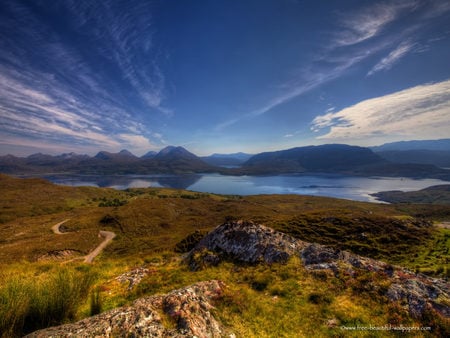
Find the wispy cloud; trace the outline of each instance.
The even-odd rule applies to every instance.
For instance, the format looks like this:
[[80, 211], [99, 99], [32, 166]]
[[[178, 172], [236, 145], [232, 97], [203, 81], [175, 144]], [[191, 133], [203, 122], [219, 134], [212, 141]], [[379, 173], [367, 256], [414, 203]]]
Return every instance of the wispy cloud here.
[[450, 80], [442, 82], [418, 86], [384, 96], [363, 101], [355, 105], [334, 113], [329, 113], [318, 116], [312, 121], [311, 129], [316, 132], [326, 129], [326, 133], [316, 138], [334, 142], [353, 142], [373, 144], [380, 140], [384, 140], [388, 137], [399, 140], [416, 139], [426, 139], [445, 138], [450, 136]]
[[[96, 147], [112, 151], [126, 146], [135, 151], [144, 151], [155, 147], [152, 139], [158, 144], [161, 138], [152, 138], [152, 128], [144, 125], [136, 112], [147, 111], [149, 115], [159, 112], [166, 116], [174, 113], [162, 104], [165, 98], [165, 77], [158, 63], [158, 50], [153, 49], [150, 6], [144, 2], [124, 12], [115, 7], [118, 3], [107, 1], [100, 2], [66, 1], [43, 5], [49, 14], [66, 15], [68, 20], [61, 33], [61, 27], [54, 27], [52, 21], [42, 21], [29, 6], [11, 2], [3, 5], [4, 14], [0, 14], [1, 37], [0, 42], [0, 135], [3, 144], [17, 142], [17, 138], [32, 139], [34, 143], [47, 144], [49, 150], [53, 149], [52, 141], [68, 148]], [[10, 27], [15, 27], [13, 36], [4, 33], [13, 31]], [[76, 38], [67, 40], [65, 33]], [[76, 40], [84, 39], [82, 47]], [[123, 78], [130, 86], [123, 86]], [[138, 53], [137, 49], [143, 49], [145, 53]]]
[[389, 1], [382, 3], [376, 3], [368, 7], [365, 7], [352, 13], [341, 14], [341, 25], [344, 28], [337, 33], [334, 41], [334, 45], [340, 47], [354, 45], [363, 42], [376, 36], [390, 23], [396, 20], [405, 11], [414, 9], [417, 5], [417, 1]]
[[408, 41], [407, 42], [403, 42], [393, 50], [385, 57], [376, 64], [367, 74], [367, 76], [370, 76], [377, 72], [391, 69], [395, 63], [396, 63], [407, 54], [412, 50], [415, 44]]

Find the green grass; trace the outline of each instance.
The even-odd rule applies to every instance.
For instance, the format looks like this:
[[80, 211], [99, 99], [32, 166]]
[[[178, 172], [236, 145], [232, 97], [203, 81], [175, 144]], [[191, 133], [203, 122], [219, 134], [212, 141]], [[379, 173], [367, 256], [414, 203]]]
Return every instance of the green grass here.
[[2, 273], [2, 284], [0, 288], [0, 327], [1, 337], [14, 337], [29, 333], [41, 328], [59, 324], [76, 319], [79, 308], [88, 295], [96, 277], [88, 268], [83, 267], [79, 269], [71, 267], [63, 267], [43, 265], [31, 266], [27, 264], [23, 267], [17, 268], [6, 273]]

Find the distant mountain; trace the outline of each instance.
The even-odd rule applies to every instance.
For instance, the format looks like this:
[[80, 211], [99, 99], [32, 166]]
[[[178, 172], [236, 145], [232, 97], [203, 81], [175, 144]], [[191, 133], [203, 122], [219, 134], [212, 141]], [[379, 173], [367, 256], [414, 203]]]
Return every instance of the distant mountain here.
[[241, 152], [237, 152], [239, 153], [223, 154], [219, 154], [215, 153], [209, 156], [201, 157], [203, 161], [211, 165], [222, 167], [233, 166], [239, 166], [241, 165], [251, 157], [254, 155], [245, 153]]
[[388, 143], [378, 146], [371, 147], [369, 148], [376, 152], [387, 151], [396, 151], [419, 150], [447, 151], [450, 151], [450, 139], [440, 139], [438, 140], [424, 140], [402, 141], [398, 142]]
[[134, 160], [138, 158], [133, 154], [127, 150], [124, 149], [117, 153], [112, 153], [105, 151], [101, 151], [94, 156], [95, 159], [104, 160], [112, 160], [116, 161], [127, 160]]
[[177, 147], [173, 146], [167, 146], [158, 152], [154, 158], [158, 160], [174, 160], [172, 159], [178, 160], [183, 159], [190, 160], [188, 159], [197, 160], [200, 158], [188, 151], [184, 148], [180, 146]]
[[207, 172], [216, 171], [213, 167], [205, 162], [199, 157], [180, 146], [177, 147], [173, 146], [168, 146], [162, 150], [151, 159], [146, 159], [145, 166], [153, 171], [169, 171], [173, 173], [184, 173]]
[[338, 144], [329, 144], [327, 145], [300, 147], [279, 151], [262, 153], [254, 156], [244, 163], [242, 168], [257, 171], [261, 173], [282, 172], [340, 172], [352, 170], [356, 167], [378, 164], [387, 162], [367, 148]]
[[433, 165], [392, 163], [367, 148], [338, 144], [330, 144], [326, 145], [301, 147], [279, 151], [262, 153], [254, 156], [244, 163], [241, 168], [234, 169], [230, 169], [230, 173], [253, 175], [266, 174], [299, 173], [334, 173], [363, 176], [384, 176], [393, 177], [436, 178], [446, 180], [450, 180], [450, 170], [440, 169]]
[[143, 159], [148, 158], [152, 158], [158, 153], [155, 151], [148, 151], [148, 152], [140, 157]]
[[404, 151], [396, 150], [391, 150], [389, 151], [383, 151], [377, 152], [378, 155], [392, 162], [397, 163], [408, 163], [425, 164], [429, 164], [437, 166], [443, 168], [450, 168], [450, 151], [436, 150], [402, 150]]
[[[450, 181], [450, 170], [445, 170], [429, 164], [411, 163], [395, 163], [380, 156], [368, 148], [338, 144], [329, 144], [318, 146], [299, 147], [279, 151], [262, 153], [252, 156], [242, 164], [242, 160], [249, 154], [238, 153], [234, 154], [215, 154], [209, 157], [218, 161], [209, 163], [182, 147], [168, 146], [157, 153], [139, 158], [126, 150], [115, 153], [101, 151], [93, 157], [71, 153], [54, 156], [39, 153], [31, 155], [25, 158], [21, 158], [10, 155], [0, 156], [0, 172], [10, 174], [33, 174], [56, 173], [108, 175], [123, 174], [187, 174], [216, 172], [227, 175], [248, 175], [302, 173], [334, 173], [364, 176], [379, 176], [429, 178], [437, 178]], [[240, 162], [236, 165], [231, 164], [233, 159]], [[229, 167], [223, 167], [224, 163], [228, 163]]]
[[385, 159], [395, 163], [404, 163], [427, 164], [433, 165], [444, 168], [450, 168], [450, 139], [438, 139], [440, 140], [404, 141], [384, 144], [380, 146], [371, 147], [372, 150]]

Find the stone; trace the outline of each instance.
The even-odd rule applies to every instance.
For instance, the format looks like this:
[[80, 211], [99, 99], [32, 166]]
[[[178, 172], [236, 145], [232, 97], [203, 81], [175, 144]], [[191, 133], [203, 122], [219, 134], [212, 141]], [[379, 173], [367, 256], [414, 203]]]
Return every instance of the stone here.
[[[223, 337], [229, 334], [222, 325], [214, 316], [211, 311], [214, 307], [212, 303], [221, 297], [225, 287], [223, 282], [216, 280], [197, 283], [182, 289], [175, 290], [165, 295], [159, 295], [147, 297], [136, 300], [133, 304], [108, 311], [72, 324], [66, 324], [37, 331], [30, 334], [25, 337], [139, 337]], [[163, 316], [168, 316], [173, 322], [175, 327], [166, 327]]]

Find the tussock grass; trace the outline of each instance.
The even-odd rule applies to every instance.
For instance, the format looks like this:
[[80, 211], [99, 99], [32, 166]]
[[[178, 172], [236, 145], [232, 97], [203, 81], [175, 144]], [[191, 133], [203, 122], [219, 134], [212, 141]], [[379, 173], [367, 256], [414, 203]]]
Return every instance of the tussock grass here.
[[[85, 268], [52, 266], [48, 265], [37, 265], [31, 266], [27, 264], [21, 268], [1, 274], [2, 282], [0, 289], [0, 327], [1, 337], [13, 337], [22, 335], [36, 330], [76, 319], [80, 304], [84, 302], [96, 278], [95, 273]], [[31, 268], [27, 272], [26, 267]]]

